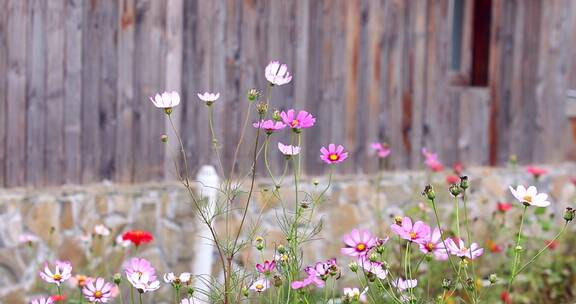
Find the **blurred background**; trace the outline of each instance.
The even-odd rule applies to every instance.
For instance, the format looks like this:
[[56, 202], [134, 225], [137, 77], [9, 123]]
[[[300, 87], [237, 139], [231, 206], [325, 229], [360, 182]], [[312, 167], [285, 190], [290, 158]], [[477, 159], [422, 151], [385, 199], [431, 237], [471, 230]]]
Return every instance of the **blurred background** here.
[[[307, 173], [318, 174], [324, 169], [317, 156], [319, 147], [330, 142], [343, 143], [352, 157], [340, 169], [343, 173], [375, 172], [378, 159], [367, 157], [371, 141], [386, 141], [394, 151], [385, 166], [393, 169], [422, 168], [422, 146], [439, 153], [440, 159], [449, 165], [458, 161], [471, 165], [502, 165], [514, 153], [521, 163], [552, 163], [574, 159], [576, 100], [576, 33], [576, 2], [569, 0], [528, 0], [524, 1], [458, 0], [406, 1], [400, 0], [295, 1], [93, 0], [0, 0], [0, 186], [8, 187], [89, 183], [107, 180], [123, 183], [173, 179], [172, 146], [162, 146], [158, 138], [167, 131], [165, 117], [150, 104], [148, 97], [165, 90], [179, 90], [184, 100], [175, 111], [194, 173], [203, 164], [214, 164], [207, 125], [207, 112], [195, 93], [214, 90], [223, 94], [215, 108], [217, 136], [228, 168], [247, 107], [246, 93], [249, 88], [265, 88], [264, 68], [271, 59], [287, 63], [294, 77], [291, 83], [274, 89], [272, 107], [281, 110], [293, 107], [308, 110], [318, 117], [318, 124], [304, 134]], [[247, 166], [249, 150], [242, 148], [240, 166]], [[276, 154], [271, 161], [278, 164], [282, 158]]]

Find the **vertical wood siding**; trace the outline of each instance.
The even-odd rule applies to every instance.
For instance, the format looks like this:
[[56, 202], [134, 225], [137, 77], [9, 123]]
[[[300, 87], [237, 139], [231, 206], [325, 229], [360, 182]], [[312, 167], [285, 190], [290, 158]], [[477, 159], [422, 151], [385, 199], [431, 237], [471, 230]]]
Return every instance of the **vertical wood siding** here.
[[[318, 116], [318, 124], [303, 134], [305, 168], [309, 174], [322, 174], [326, 169], [317, 156], [320, 146], [332, 142], [344, 144], [352, 157], [338, 169], [344, 173], [374, 172], [379, 162], [370, 155], [370, 142], [387, 141], [394, 151], [386, 166], [391, 169], [422, 167], [422, 147], [438, 152], [447, 166], [457, 161], [480, 165], [504, 163], [512, 152], [524, 163], [566, 161], [574, 150], [569, 120], [564, 113], [567, 89], [576, 89], [574, 44], [576, 4], [570, 0], [493, 1], [488, 86], [468, 87], [451, 79], [452, 0], [411, 1], [395, 0], [277, 0], [224, 0], [206, 1], [184, 0], [50, 0], [0, 0], [0, 187], [31, 186], [97, 182], [107, 180], [124, 183], [172, 179], [176, 173], [171, 159], [176, 153], [174, 144], [162, 145], [159, 139], [165, 133], [175, 142], [165, 117], [147, 100], [150, 95], [166, 90], [180, 90], [183, 104], [175, 109], [175, 124], [182, 132], [191, 172], [208, 163], [218, 166], [210, 141], [206, 109], [196, 96], [197, 92], [218, 91], [223, 95], [214, 107], [216, 133], [225, 171], [229, 173], [247, 108], [246, 93], [251, 87], [266, 88], [263, 69], [272, 58], [287, 63], [294, 77], [291, 84], [274, 88], [271, 109], [305, 109]], [[255, 133], [249, 128], [239, 153], [237, 172], [247, 171]], [[471, 48], [463, 49], [463, 70], [470, 70]], [[270, 159], [276, 172], [280, 171], [281, 156], [271, 152]], [[272, 140], [272, 152], [278, 141], [290, 140], [283, 133]], [[462, 40], [469, 44], [471, 23], [467, 25]], [[474, 15], [467, 5], [466, 16]], [[257, 116], [252, 110], [250, 122]]]

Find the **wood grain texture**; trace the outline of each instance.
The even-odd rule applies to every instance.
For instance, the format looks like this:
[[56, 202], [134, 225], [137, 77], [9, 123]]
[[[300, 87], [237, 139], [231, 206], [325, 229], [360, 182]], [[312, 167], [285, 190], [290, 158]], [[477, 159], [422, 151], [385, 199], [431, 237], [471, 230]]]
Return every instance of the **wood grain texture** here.
[[[388, 142], [393, 150], [385, 168], [423, 168], [422, 147], [438, 153], [447, 167], [458, 161], [480, 165], [505, 163], [512, 152], [524, 163], [561, 161], [575, 157], [576, 146], [570, 135], [570, 123], [564, 115], [566, 90], [576, 88], [576, 57], [573, 53], [576, 6], [571, 0], [492, 1], [489, 49], [488, 85], [470, 87], [473, 60], [474, 10], [468, 1], [464, 7], [460, 69], [451, 70], [453, 23], [452, 1], [357, 0], [279, 1], [253, 0], [185, 1], [128, 0], [108, 1], [60, 0], [0, 0], [0, 143], [0, 186], [50, 185], [97, 182], [106, 179], [126, 183], [174, 178], [175, 135], [169, 130], [165, 115], [150, 104], [148, 97], [166, 90], [179, 90], [182, 101], [172, 116], [182, 134], [192, 176], [202, 164], [219, 165], [210, 140], [207, 109], [195, 94], [206, 91], [221, 92], [221, 98], [214, 106], [214, 124], [225, 174], [232, 169], [232, 161], [246, 113], [251, 124], [256, 120], [256, 112], [247, 113], [246, 91], [251, 88], [261, 89], [265, 99], [267, 82], [262, 72], [272, 59], [286, 63], [294, 77], [290, 84], [274, 87], [270, 110], [305, 109], [317, 117], [317, 125], [303, 132], [303, 167], [312, 175], [327, 173], [327, 166], [318, 159], [319, 148], [330, 143], [344, 144], [351, 157], [337, 169], [341, 173], [375, 172], [379, 162], [370, 152], [369, 144], [374, 141]], [[235, 173], [241, 177], [250, 172], [255, 132], [249, 124], [240, 149]], [[272, 136], [269, 158], [275, 172], [280, 172], [284, 161], [275, 148], [278, 141], [290, 142], [290, 131]], [[158, 138], [167, 132], [170, 144], [162, 145]], [[258, 175], [266, 175], [260, 162]]]

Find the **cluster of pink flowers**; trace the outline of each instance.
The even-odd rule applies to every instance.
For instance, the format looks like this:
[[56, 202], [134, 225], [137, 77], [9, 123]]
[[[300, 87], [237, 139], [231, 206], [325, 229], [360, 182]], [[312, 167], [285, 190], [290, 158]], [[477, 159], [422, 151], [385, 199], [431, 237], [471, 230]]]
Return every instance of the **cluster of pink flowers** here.
[[422, 154], [424, 155], [425, 159], [425, 164], [431, 171], [436, 172], [442, 171], [444, 168], [443, 164], [439, 161], [438, 156], [436, 153], [429, 152], [426, 148], [422, 148]]
[[371, 144], [371, 147], [379, 158], [384, 158], [388, 157], [391, 153], [391, 149], [390, 148], [387, 144], [383, 143], [376, 142]]
[[339, 266], [337, 264], [336, 259], [331, 259], [324, 261], [320, 261], [313, 265], [305, 267], [304, 271], [307, 275], [306, 279], [299, 281], [293, 281], [290, 286], [294, 289], [300, 289], [306, 287], [310, 285], [314, 285], [319, 288], [323, 288], [325, 286], [326, 282], [329, 277], [334, 277], [337, 279], [340, 277], [341, 273]]

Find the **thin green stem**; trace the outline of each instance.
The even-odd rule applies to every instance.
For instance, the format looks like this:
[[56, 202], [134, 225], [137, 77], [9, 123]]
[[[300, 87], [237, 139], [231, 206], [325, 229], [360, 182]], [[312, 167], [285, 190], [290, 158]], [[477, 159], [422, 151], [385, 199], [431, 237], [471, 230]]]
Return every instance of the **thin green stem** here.
[[522, 232], [524, 220], [528, 206], [526, 205], [525, 204], [522, 214], [517, 240], [515, 248], [513, 248], [514, 253], [514, 260], [512, 265], [511, 270], [510, 278], [508, 283], [507, 292], [510, 293], [511, 287], [516, 275], [516, 268], [520, 258], [521, 248], [520, 248]]
[[211, 135], [212, 146], [217, 158], [218, 164], [222, 175], [225, 176], [225, 173], [218, 145], [218, 140], [215, 133], [213, 125], [213, 107], [214, 106], [210, 105], [208, 106], [209, 112], [208, 119], [209, 127]]
[[[471, 245], [472, 244], [471, 231], [469, 223], [468, 209], [467, 204], [467, 198], [465, 190], [464, 190], [462, 195], [463, 195], [464, 216], [465, 218], [465, 226], [468, 244]], [[476, 273], [475, 264], [473, 260], [469, 260], [472, 265], [472, 277], [474, 281], [475, 283], [476, 281]], [[476, 288], [474, 288], [475, 302], [479, 297], [478, 292]], [[470, 245], [470, 256], [472, 257], [472, 249]]]
[[516, 272], [514, 276], [516, 276], [519, 274], [535, 261], [538, 257], [546, 251], [566, 230], [568, 223], [566, 221], [560, 232], [554, 237], [552, 241], [548, 242], [546, 246], [543, 248], [532, 258], [525, 264], [519, 269]]
[[139, 292], [139, 303], [142, 304], [143, 304], [142, 296], [142, 292]]
[[[461, 238], [460, 229], [459, 209], [459, 203], [458, 196], [454, 196], [455, 204], [456, 225], [456, 236], [459, 240]], [[469, 239], [468, 241], [470, 241]]]
[[279, 185], [278, 184], [275, 179], [270, 167], [270, 165], [268, 159], [268, 151], [269, 141], [270, 135], [267, 135], [265, 140], [264, 147], [264, 160], [265, 166], [273, 182], [275, 187]]
[[134, 288], [130, 288], [130, 300], [131, 304], [132, 304], [136, 303], [134, 301]]

